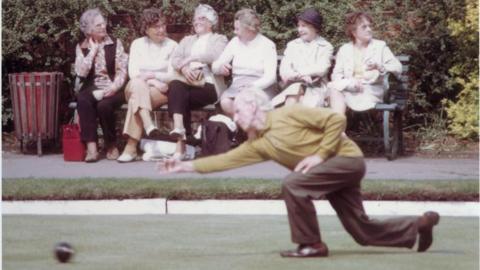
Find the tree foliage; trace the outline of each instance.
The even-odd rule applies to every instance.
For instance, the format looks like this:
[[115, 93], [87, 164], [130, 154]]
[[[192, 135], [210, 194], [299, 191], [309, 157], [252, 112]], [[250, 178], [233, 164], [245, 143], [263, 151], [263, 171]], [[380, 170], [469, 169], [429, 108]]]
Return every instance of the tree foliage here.
[[454, 134], [462, 138], [474, 138], [478, 140], [479, 128], [479, 99], [478, 48], [479, 39], [478, 32], [478, 2], [473, 0], [467, 0], [467, 4], [465, 12], [466, 16], [456, 19], [449, 19], [448, 24], [452, 36], [457, 38], [455, 40], [459, 49], [462, 50], [462, 54], [455, 55], [455, 65], [449, 70], [452, 77], [452, 84], [457, 84], [461, 90], [454, 101], [446, 99], [444, 101], [447, 106], [448, 117], [450, 121], [449, 130]]
[[[82, 38], [78, 25], [79, 16], [88, 8], [99, 7], [108, 18], [110, 31], [122, 40], [127, 50], [131, 41], [140, 36], [138, 20], [141, 11], [147, 7], [158, 7], [163, 9], [168, 16], [169, 25], [184, 24], [190, 25], [194, 8], [200, 3], [209, 4], [218, 11], [220, 19], [220, 32], [233, 36], [233, 17], [236, 11], [244, 7], [252, 8], [261, 15], [263, 33], [277, 44], [277, 48], [280, 54], [288, 41], [296, 37], [296, 15], [307, 7], [315, 7], [322, 13], [324, 20], [322, 35], [338, 49], [343, 43], [348, 41], [343, 28], [343, 18], [346, 13], [356, 10], [368, 11], [373, 17], [375, 22], [375, 37], [387, 41], [395, 54], [407, 54], [412, 56], [409, 74], [410, 80], [410, 104], [406, 116], [408, 125], [427, 124], [437, 117], [443, 100], [449, 110], [449, 117], [455, 118], [451, 104], [471, 94], [458, 94], [472, 84], [475, 80], [467, 74], [476, 74], [478, 69], [478, 12], [466, 12], [479, 9], [477, 3], [472, 10], [466, 3], [472, 6], [473, 0], [340, 0], [150, 0], [3, 0], [2, 27], [3, 32], [2, 47], [3, 89], [8, 89], [8, 81], [5, 76], [9, 73], [23, 71], [62, 71], [66, 76], [66, 89], [70, 85], [75, 44]], [[2, 91], [2, 104], [9, 105], [9, 91]], [[11, 117], [8, 106], [3, 106], [2, 116], [7, 118]]]

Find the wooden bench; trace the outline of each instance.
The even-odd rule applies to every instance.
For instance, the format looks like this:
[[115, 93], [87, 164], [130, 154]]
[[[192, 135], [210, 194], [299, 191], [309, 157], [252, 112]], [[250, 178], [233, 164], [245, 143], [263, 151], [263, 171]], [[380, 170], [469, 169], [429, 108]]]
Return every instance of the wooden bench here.
[[[410, 57], [405, 55], [396, 56], [402, 64], [402, 72], [397, 78], [390, 73], [385, 76], [384, 85], [387, 90], [384, 97], [384, 102], [376, 105], [373, 111], [378, 111], [382, 113], [382, 138], [366, 134], [368, 135], [352, 138], [356, 141], [378, 141], [383, 142], [385, 155], [388, 160], [394, 160], [399, 154], [403, 154], [403, 114], [407, 106], [408, 94], [408, 74]], [[158, 113], [165, 113], [168, 109], [166, 104], [154, 110], [154, 120], [158, 127], [163, 122], [157, 118]], [[217, 109], [214, 105], [208, 105], [205, 107], [195, 111], [205, 112], [207, 116], [215, 113]], [[71, 102], [68, 108], [76, 109], [76, 102]], [[122, 104], [121, 111], [127, 111], [127, 104]], [[278, 58], [279, 64], [283, 56], [279, 55]], [[351, 113], [356, 114], [359, 112], [352, 112]], [[125, 119], [120, 119], [122, 123]]]
[[[168, 107], [166, 104], [154, 109], [153, 110], [153, 120], [160, 129], [165, 122], [165, 116], [168, 112]], [[217, 108], [214, 104], [210, 104], [200, 109], [192, 110], [192, 114], [199, 113], [205, 115], [203, 118], [207, 118], [217, 112]], [[123, 124], [125, 119], [125, 115], [128, 108], [128, 106], [125, 102], [120, 108], [119, 113], [121, 115], [117, 115], [117, 124], [121, 124], [121, 129], [123, 129]], [[73, 110], [77, 108], [77, 103], [74, 101], [69, 103], [68, 107]], [[197, 121], [191, 121], [194, 122], [199, 122]], [[198, 124], [200, 123], [195, 123]]]
[[[368, 111], [377, 111], [382, 113], [382, 137], [372, 136], [374, 135], [365, 135], [352, 138], [356, 141], [376, 141], [383, 142], [385, 155], [388, 160], [394, 160], [398, 155], [404, 153], [403, 142], [403, 114], [407, 106], [408, 94], [408, 76], [410, 56], [406, 55], [396, 55], [397, 59], [402, 63], [402, 73], [397, 77], [390, 73], [387, 74], [384, 78], [384, 86], [386, 90], [383, 102], [376, 105], [375, 108]], [[335, 63], [335, 59], [333, 56], [328, 78], [330, 77]], [[363, 113], [361, 112], [355, 112], [350, 110], [348, 113], [353, 115]], [[279, 65], [283, 57], [284, 56], [280, 55], [277, 58]], [[278, 80], [280, 81], [280, 76], [277, 69]]]

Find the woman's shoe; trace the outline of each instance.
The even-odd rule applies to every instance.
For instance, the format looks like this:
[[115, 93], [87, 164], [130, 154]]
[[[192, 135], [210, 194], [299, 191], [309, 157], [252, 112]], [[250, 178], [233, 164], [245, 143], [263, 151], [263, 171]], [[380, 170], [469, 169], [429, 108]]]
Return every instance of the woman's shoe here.
[[106, 156], [107, 160], [114, 160], [118, 159], [120, 154], [119, 155], [119, 151], [117, 147], [112, 147], [108, 149], [107, 152]]
[[137, 156], [137, 154], [131, 154], [123, 152], [117, 159], [117, 161], [120, 163], [126, 163], [131, 162], [136, 160]]
[[185, 128], [175, 128], [171, 131], [170, 131], [169, 135], [176, 139], [186, 140], [186, 132]]
[[98, 161], [99, 160], [99, 156], [98, 152], [93, 152], [95, 153], [89, 152], [87, 151], [86, 157], [85, 158], [85, 162], [89, 163], [93, 163]]

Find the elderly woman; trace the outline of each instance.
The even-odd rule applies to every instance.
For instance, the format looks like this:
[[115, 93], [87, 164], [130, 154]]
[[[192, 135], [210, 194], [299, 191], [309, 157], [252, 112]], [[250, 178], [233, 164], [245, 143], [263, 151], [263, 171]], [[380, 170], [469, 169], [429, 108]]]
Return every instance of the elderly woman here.
[[401, 64], [395, 57], [384, 41], [373, 39], [372, 34], [372, 26], [373, 20], [371, 16], [362, 12], [354, 12], [346, 15], [345, 24], [345, 31], [351, 42], [344, 44], [339, 50], [336, 57], [336, 62], [332, 76], [332, 81], [328, 86], [330, 90], [330, 101], [332, 109], [340, 113], [345, 113], [347, 106], [354, 111], [363, 111], [373, 108], [377, 103], [382, 101], [384, 93], [383, 78], [388, 71], [397, 74], [401, 73], [402, 68]]
[[183, 159], [185, 154], [185, 145], [186, 135], [191, 135], [191, 110], [204, 107], [206, 105], [215, 103], [225, 87], [223, 76], [214, 75], [210, 68], [213, 61], [217, 59], [225, 47], [228, 41], [225, 36], [213, 32], [218, 22], [218, 15], [212, 7], [201, 3], [195, 10], [193, 21], [193, 25], [195, 34], [187, 36], [181, 40], [179, 45], [172, 55], [172, 65], [175, 72], [180, 73], [177, 79], [172, 80], [169, 84], [168, 99], [168, 107], [169, 113], [173, 118], [173, 129], [169, 134], [177, 139], [177, 148], [174, 158]]
[[264, 90], [271, 99], [276, 94], [275, 89], [277, 61], [276, 47], [274, 43], [259, 32], [260, 28], [260, 20], [258, 15], [252, 9], [242, 9], [235, 14], [234, 29], [235, 37], [230, 41], [218, 60], [215, 61], [212, 66], [214, 73], [226, 76], [232, 75], [232, 83], [229, 87], [223, 94], [221, 98], [221, 106], [224, 112], [229, 116], [233, 116], [233, 102], [236, 95], [244, 89], [253, 88]]
[[82, 80], [82, 85], [77, 96], [77, 108], [80, 119], [81, 133], [81, 139], [85, 142], [87, 147], [86, 162], [94, 162], [98, 161], [99, 157], [97, 146], [97, 116], [103, 131], [104, 144], [107, 159], [112, 160], [117, 159], [119, 155], [116, 145], [115, 122], [115, 111], [124, 102], [124, 98], [122, 89], [127, 77], [127, 65], [128, 57], [119, 39], [114, 39], [108, 36], [106, 29], [106, 20], [98, 9], [91, 9], [84, 12], [80, 19], [80, 28], [86, 38], [76, 46], [76, 52], [75, 69], [76, 75]]
[[142, 136], [143, 132], [148, 136], [154, 135], [158, 130], [152, 121], [151, 114], [152, 109], [167, 103], [168, 79], [168, 68], [171, 56], [178, 44], [167, 37], [166, 28], [166, 18], [159, 9], [152, 8], [144, 10], [141, 19], [141, 31], [145, 36], [135, 40], [131, 43], [128, 70], [130, 80], [125, 89], [125, 95], [128, 102], [128, 108], [123, 132], [128, 138], [125, 148], [121, 156], [116, 160], [119, 162], [130, 162], [135, 160], [137, 156], [137, 145]]
[[272, 106], [289, 105], [297, 102], [310, 107], [324, 107], [327, 90], [327, 77], [331, 62], [333, 51], [333, 46], [327, 41], [319, 35], [322, 25], [323, 20], [321, 14], [313, 8], [309, 8], [297, 16], [297, 27], [299, 38], [293, 40], [288, 43], [280, 66], [280, 74], [283, 84], [289, 86], [272, 100]]

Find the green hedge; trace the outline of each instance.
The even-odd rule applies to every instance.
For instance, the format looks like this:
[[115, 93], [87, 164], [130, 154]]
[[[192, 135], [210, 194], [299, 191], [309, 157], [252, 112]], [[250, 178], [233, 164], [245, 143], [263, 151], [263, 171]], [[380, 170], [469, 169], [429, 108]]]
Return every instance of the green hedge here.
[[461, 89], [455, 101], [443, 100], [447, 106], [447, 110], [449, 121], [449, 130], [454, 134], [462, 138], [467, 138], [478, 139], [479, 129], [479, 92], [478, 55], [478, 32], [479, 28], [478, 21], [479, 12], [478, 7], [478, 1], [474, 0], [467, 0], [466, 16], [464, 18], [448, 20], [448, 24], [449, 28], [456, 39], [458, 46], [463, 53], [456, 55], [455, 63], [449, 72], [454, 76], [453, 83], [457, 84]]
[[[4, 0], [2, 14], [3, 31], [2, 48], [3, 87], [2, 98], [4, 104], [2, 114], [3, 118], [10, 118], [8, 82], [5, 77], [8, 73], [21, 71], [58, 70], [64, 72], [67, 78], [65, 88], [69, 87], [72, 76], [72, 64], [74, 60], [74, 46], [81, 36], [78, 26], [78, 18], [84, 10], [90, 7], [98, 7], [108, 15], [111, 30], [124, 41], [127, 48], [130, 42], [140, 35], [137, 22], [139, 13], [146, 7], [154, 6], [163, 8], [169, 16], [169, 24], [190, 24], [192, 11], [199, 2], [210, 4], [220, 13], [220, 31], [232, 37], [233, 19], [234, 12], [243, 7], [253, 8], [262, 15], [262, 32], [276, 42], [279, 53], [283, 50], [287, 42], [295, 37], [295, 15], [305, 8], [312, 6], [322, 11], [325, 21], [322, 35], [337, 48], [347, 40], [343, 30], [343, 18], [346, 13], [355, 10], [363, 10], [373, 15], [375, 21], [376, 37], [385, 40], [396, 54], [408, 54], [412, 56], [412, 63], [410, 71], [411, 82], [410, 105], [406, 114], [408, 126], [429, 125], [432, 120], [438, 118], [442, 110], [442, 100], [456, 103], [458, 94], [465, 88], [458, 80], [473, 72], [478, 74], [478, 29], [465, 29], [474, 39], [470, 42], [464, 42], [461, 35], [454, 35], [451, 26], [452, 22], [465, 20], [467, 12], [465, 1], [455, 0], [426, 0], [422, 1], [408, 0], [346, 0], [342, 1], [326, 0], [235, 0], [231, 1], [217, 0], [180, 0], [174, 1], [120, 0]], [[471, 64], [465, 66], [460, 75], [452, 72], [452, 67], [467, 62]], [[478, 104], [472, 108], [478, 115]], [[467, 0], [472, 3], [478, 8], [476, 1]]]

